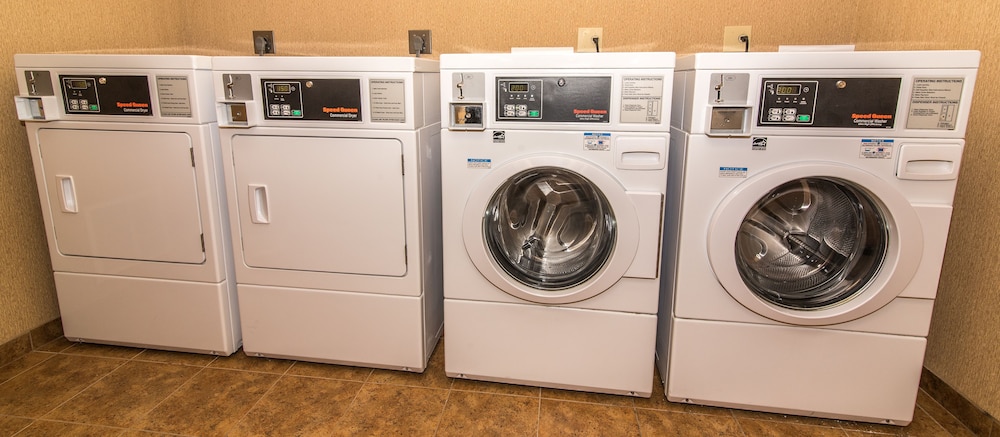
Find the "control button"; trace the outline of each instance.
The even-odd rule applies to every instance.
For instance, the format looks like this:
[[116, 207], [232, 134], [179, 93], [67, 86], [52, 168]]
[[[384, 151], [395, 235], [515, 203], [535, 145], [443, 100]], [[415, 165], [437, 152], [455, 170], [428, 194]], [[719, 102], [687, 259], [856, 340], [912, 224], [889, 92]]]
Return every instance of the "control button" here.
[[525, 110], [520, 110], [518, 111], [517, 112], [517, 116], [520, 117], [527, 117], [527, 111]]
[[281, 115], [284, 116], [289, 116], [291, 115], [291, 111], [289, 110], [283, 110], [282, 112], [281, 110]]
[[99, 105], [93, 104], [91, 105], [90, 106], [90, 110], [93, 111], [98, 111], [98, 106]]
[[768, 121], [781, 121], [781, 115], [773, 115], [773, 114], [768, 116]]
[[537, 118], [540, 117], [540, 111], [538, 110], [532, 110], [528, 111], [528, 116], [533, 118]]
[[784, 112], [784, 115], [793, 115], [797, 114], [797, 109], [795, 108], [785, 108], [783, 112]]
[[519, 111], [527, 111], [527, 105], [525, 104], [519, 104], [516, 109]]
[[811, 118], [811, 116], [807, 114], [800, 114], [799, 116], [798, 114], [797, 121], [800, 122], [810, 122]]
[[504, 107], [504, 111], [514, 111], [515, 109], [515, 105], [511, 104], [505, 104]]
[[70, 99], [69, 102], [72, 105], [79, 105], [79, 100], [75, 99]]
[[301, 117], [302, 115], [302, 111], [297, 109], [291, 111], [291, 115], [297, 117]]
[[282, 104], [281, 106], [281, 110], [284, 111], [290, 111], [291, 109], [290, 105], [288, 104]]
[[797, 118], [793, 115], [785, 115], [783, 119], [783, 121], [788, 122], [794, 122], [796, 119]]
[[769, 114], [774, 115], [779, 115], [782, 113], [782, 109], [780, 108], [770, 108], [769, 110]]
[[79, 105], [75, 104], [71, 104], [70, 106], [70, 110], [80, 110], [80, 109]]
[[89, 106], [89, 101], [85, 99], [81, 99], [79, 102], [80, 106], [85, 107]]
[[280, 105], [276, 104], [270, 104], [269, 107], [270, 111], [280, 110]]

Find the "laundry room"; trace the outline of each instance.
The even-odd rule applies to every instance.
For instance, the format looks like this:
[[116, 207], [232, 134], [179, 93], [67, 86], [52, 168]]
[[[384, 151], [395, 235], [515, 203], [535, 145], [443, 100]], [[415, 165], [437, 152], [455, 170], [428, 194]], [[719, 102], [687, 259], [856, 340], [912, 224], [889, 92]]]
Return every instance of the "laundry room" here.
[[[188, 0], [145, 2], [113, 0], [71, 1], [40, 0], [9, 5], [0, 12], [0, 22], [9, 34], [0, 44], [0, 112], [0, 236], [0, 435], [145, 435], [282, 435], [310, 430], [321, 435], [474, 435], [491, 431], [501, 435], [685, 435], [697, 431], [723, 435], [858, 435], [879, 434], [1000, 436], [1000, 225], [988, 212], [1000, 210], [1000, 181], [992, 163], [1000, 158], [1000, 126], [987, 120], [993, 97], [1000, 98], [1000, 35], [994, 30], [1000, 7], [995, 2], [910, 0], [813, 2], [687, 1], [456, 2], [375, 0], [363, 2]], [[271, 30], [275, 55], [301, 57], [411, 57], [408, 30], [430, 29], [429, 51], [419, 57], [435, 61], [452, 54], [507, 53], [518, 47], [570, 47], [578, 50], [637, 54], [635, 63], [623, 54], [620, 64], [642, 64], [646, 52], [705, 53], [733, 45], [733, 26], [738, 26], [736, 43], [751, 52], [775, 52], [781, 46], [852, 45], [856, 51], [978, 50], [980, 54], [939, 282], [933, 302], [913, 420], [907, 427], [818, 417], [764, 413], [668, 401], [657, 376], [651, 398], [627, 389], [589, 393], [565, 390], [574, 384], [555, 383], [540, 389], [527, 378], [483, 377], [483, 381], [522, 381], [523, 385], [506, 385], [466, 379], [464, 371], [446, 372], [445, 338], [434, 347], [440, 315], [420, 301], [420, 278], [411, 278], [422, 242], [410, 240], [396, 254], [340, 254], [344, 263], [382, 262], [392, 258], [409, 262], [410, 271], [382, 275], [405, 279], [355, 282], [387, 295], [413, 296], [411, 306], [432, 315], [411, 318], [419, 345], [403, 365], [375, 363], [364, 350], [376, 326], [354, 336], [358, 359], [340, 359], [311, 353], [309, 339], [268, 338], [254, 358], [231, 350], [234, 339], [203, 348], [167, 347], [197, 354], [75, 343], [65, 338], [51, 249], [37, 183], [32, 146], [13, 100], [19, 93], [15, 54], [124, 54], [238, 57], [254, 55], [253, 31]], [[261, 174], [272, 164], [308, 166], [326, 155], [294, 161], [281, 153], [271, 154], [259, 138], [296, 137], [281, 146], [312, 147], [284, 124], [270, 125], [263, 119], [254, 132], [220, 122], [224, 147], [260, 146]], [[252, 60], [231, 62], [210, 80], [224, 84], [226, 74], [244, 74], [255, 81], [278, 78], [328, 80], [310, 63], [264, 67]], [[307, 263], [302, 276], [243, 273], [258, 290], [280, 286], [315, 289], [339, 277], [318, 272], [328, 267]], [[303, 296], [298, 307], [262, 293], [254, 305], [262, 311], [288, 311], [288, 321], [313, 309], [319, 302]], [[371, 64], [410, 93], [423, 64], [408, 60], [416, 68]], [[375, 311], [338, 313], [337, 318], [355, 317], [361, 327], [405, 319]], [[281, 198], [242, 182], [227, 194], [243, 202]], [[433, 232], [407, 223], [396, 225], [400, 240]], [[278, 251], [260, 250], [261, 264], [281, 265], [287, 260]], [[406, 135], [397, 128], [391, 133], [358, 134], [374, 143]], [[208, 99], [231, 112], [240, 102], [219, 95]], [[254, 328], [275, 333], [292, 325], [281, 320]], [[416, 167], [407, 167], [400, 185], [416, 184]], [[453, 339], [472, 345], [481, 334], [469, 331]], [[412, 142], [429, 149], [411, 153], [413, 158], [436, 153], [414, 135]], [[351, 330], [338, 325], [302, 323], [303, 328]], [[366, 242], [366, 235], [343, 235], [356, 247]], [[329, 241], [316, 238], [309, 250], [319, 253]], [[580, 38], [581, 29], [597, 29], [598, 38]], [[113, 391], [135, 395], [127, 401], [106, 396]], [[272, 93], [281, 94], [287, 81], [271, 82]], [[358, 196], [351, 200], [361, 207], [376, 204]], [[232, 211], [262, 209], [239, 202]], [[153, 320], [156, 312], [136, 312], [133, 316]], [[373, 225], [358, 215], [350, 226]], [[191, 161], [213, 158], [192, 150]], [[148, 390], [129, 385], [136, 380], [149, 382]], [[308, 229], [289, 229], [301, 241]], [[244, 319], [244, 348], [250, 347], [247, 325]], [[317, 362], [352, 362], [351, 366], [324, 365]], [[408, 217], [422, 213], [415, 208], [405, 210]], [[249, 237], [233, 244], [254, 245]], [[473, 324], [484, 318], [469, 312]], [[518, 133], [508, 128], [509, 144]], [[148, 305], [170, 306], [166, 299]]]

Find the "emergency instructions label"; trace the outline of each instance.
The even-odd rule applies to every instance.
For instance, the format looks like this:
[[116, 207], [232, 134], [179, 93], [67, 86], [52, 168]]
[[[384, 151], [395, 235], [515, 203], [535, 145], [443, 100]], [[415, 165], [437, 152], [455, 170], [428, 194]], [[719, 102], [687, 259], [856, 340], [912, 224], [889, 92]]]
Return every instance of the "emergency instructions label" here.
[[192, 117], [192, 112], [190, 98], [188, 81], [187, 77], [156, 76], [157, 92], [161, 117]]
[[661, 120], [663, 88], [664, 77], [656, 76], [623, 76], [620, 122], [627, 123], [659, 124]]
[[954, 130], [956, 126], [957, 115], [964, 84], [964, 78], [936, 78], [918, 77], [914, 79], [910, 100], [910, 106], [907, 124], [908, 129], [917, 129]]
[[369, 81], [370, 87], [370, 106], [372, 121], [377, 122], [392, 122], [405, 123], [405, 81], [402, 79], [373, 79]]
[[894, 139], [862, 139], [860, 156], [861, 158], [876, 159], [891, 159], [894, 143]]

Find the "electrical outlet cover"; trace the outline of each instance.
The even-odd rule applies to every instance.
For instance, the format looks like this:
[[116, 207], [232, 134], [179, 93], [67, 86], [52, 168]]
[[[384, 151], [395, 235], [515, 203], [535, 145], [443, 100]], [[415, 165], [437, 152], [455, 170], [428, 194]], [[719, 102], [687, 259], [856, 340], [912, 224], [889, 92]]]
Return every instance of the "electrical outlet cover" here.
[[603, 28], [579, 28], [578, 33], [577, 52], [598, 52], [597, 47], [592, 39], [597, 36], [600, 47], [604, 47], [605, 43], [603, 37]]
[[418, 41], [422, 41], [423, 45], [422, 50], [420, 50], [420, 54], [432, 54], [431, 31], [429, 30], [408, 30], [408, 49], [410, 54], [418, 54], [418, 46], [417, 48]]
[[745, 35], [750, 39], [751, 31], [751, 26], [726, 26], [724, 29], [723, 52], [744, 52], [747, 48], [747, 44], [739, 40], [741, 35]]
[[259, 55], [268, 54], [275, 54], [275, 49], [273, 31], [268, 30], [266, 31], [260, 31], [256, 30], [252, 32], [254, 48], [254, 53]]

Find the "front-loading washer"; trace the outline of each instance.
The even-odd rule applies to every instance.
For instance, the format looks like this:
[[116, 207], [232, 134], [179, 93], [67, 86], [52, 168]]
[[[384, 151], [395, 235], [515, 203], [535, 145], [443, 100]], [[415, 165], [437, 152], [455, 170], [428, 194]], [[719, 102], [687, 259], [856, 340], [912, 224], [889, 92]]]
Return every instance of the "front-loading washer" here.
[[657, 354], [667, 398], [672, 401], [774, 412], [905, 425], [911, 421], [946, 240], [979, 59], [976, 51], [930, 51], [922, 52], [883, 52], [698, 54], [680, 58], [675, 79], [670, 161], [671, 165], [664, 249], [664, 284]]
[[442, 129], [442, 164], [445, 324], [445, 369], [453, 377], [648, 397], [651, 393], [660, 265], [659, 258], [667, 166], [669, 107], [674, 53], [616, 53], [582, 54], [559, 51], [529, 51], [506, 54], [442, 54], [442, 113], [447, 129]]
[[438, 61], [413, 58], [345, 57], [217, 57], [212, 60], [235, 258], [245, 354], [423, 372], [442, 331], [439, 145], [440, 141]]
[[19, 117], [25, 123], [40, 198], [65, 338], [69, 340], [226, 355], [236, 352], [241, 342], [225, 196], [211, 81], [211, 57], [166, 55], [107, 55], [17, 54], [14, 60], [19, 91], [15, 100]]

